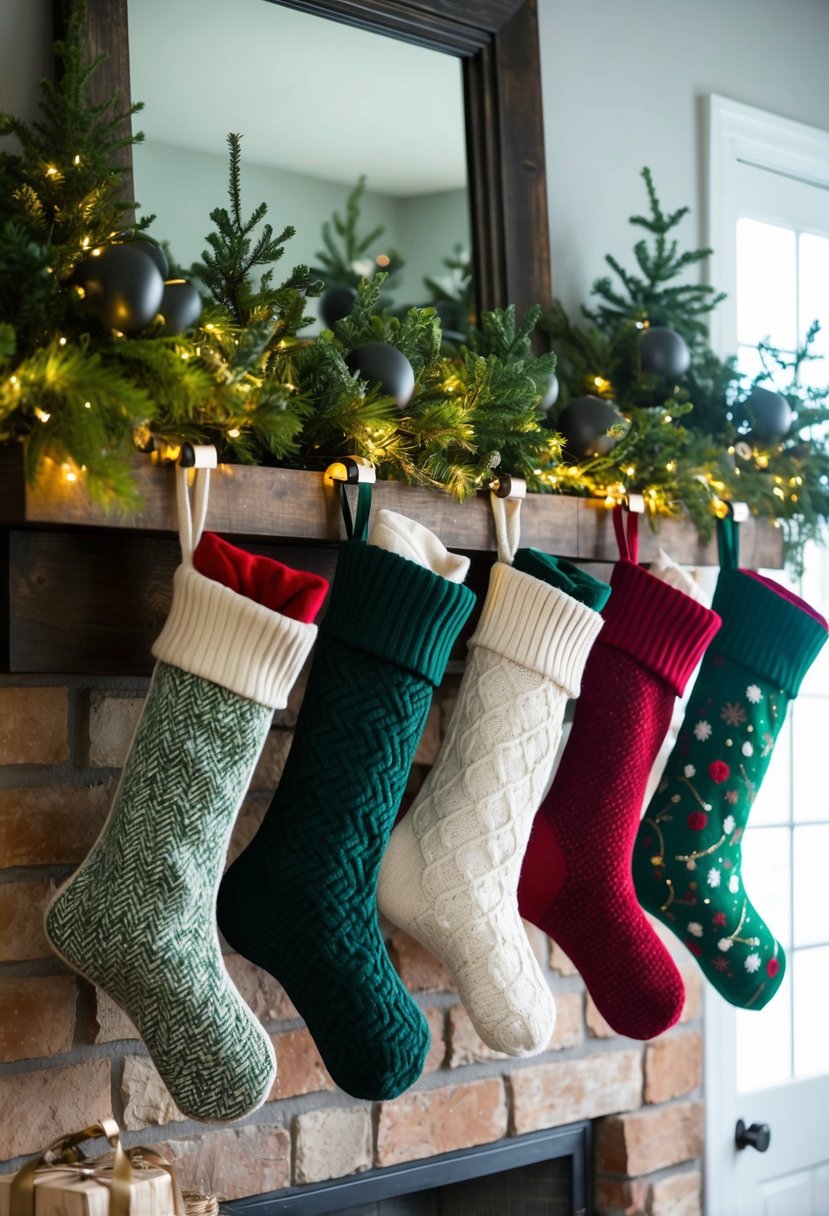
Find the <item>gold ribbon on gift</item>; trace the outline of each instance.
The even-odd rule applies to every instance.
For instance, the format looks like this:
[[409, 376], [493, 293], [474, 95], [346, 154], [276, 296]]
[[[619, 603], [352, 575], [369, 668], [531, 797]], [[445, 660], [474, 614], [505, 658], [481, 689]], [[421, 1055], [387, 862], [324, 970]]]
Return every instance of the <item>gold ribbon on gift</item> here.
[[[152, 1166], [163, 1169], [171, 1178], [175, 1216], [184, 1216], [184, 1203], [174, 1168], [154, 1150], [140, 1146], [125, 1151], [121, 1144], [118, 1124], [112, 1118], [105, 1118], [77, 1132], [58, 1138], [18, 1171], [10, 1184], [10, 1216], [35, 1216], [35, 1177], [66, 1176], [105, 1183], [111, 1190], [109, 1216], [129, 1216], [134, 1172]], [[114, 1152], [101, 1159], [87, 1159], [79, 1147], [82, 1142], [103, 1135]]]

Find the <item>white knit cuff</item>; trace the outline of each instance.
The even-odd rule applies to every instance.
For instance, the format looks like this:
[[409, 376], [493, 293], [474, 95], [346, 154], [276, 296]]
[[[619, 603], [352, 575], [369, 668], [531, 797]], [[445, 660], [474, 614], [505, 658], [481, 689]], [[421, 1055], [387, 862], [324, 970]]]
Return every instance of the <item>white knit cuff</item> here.
[[529, 668], [553, 680], [571, 698], [579, 694], [582, 673], [591, 648], [603, 622], [599, 614], [561, 590], [498, 561], [493, 567], [486, 599], [479, 622], [468, 646], [483, 646], [522, 666]]
[[674, 561], [661, 547], [657, 559], [649, 566], [649, 572], [667, 584], [683, 592], [705, 606], [710, 608], [710, 597], [699, 583], [693, 576]]
[[176, 571], [173, 582], [173, 602], [166, 622], [151, 651], [155, 658], [213, 682], [239, 695], [274, 709], [282, 708], [316, 637], [317, 629], [315, 625], [294, 620], [268, 608], [183, 564]]
[[420, 523], [398, 513], [382, 508], [377, 514], [367, 537], [367, 543], [387, 550], [414, 562], [451, 582], [463, 583], [469, 568], [470, 560], [448, 551], [436, 535]]

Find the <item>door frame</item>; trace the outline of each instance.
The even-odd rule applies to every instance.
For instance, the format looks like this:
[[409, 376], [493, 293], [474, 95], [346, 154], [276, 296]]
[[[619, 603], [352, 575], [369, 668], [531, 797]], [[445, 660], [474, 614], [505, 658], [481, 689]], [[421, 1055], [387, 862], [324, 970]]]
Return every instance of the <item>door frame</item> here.
[[[737, 196], [735, 180], [737, 166], [743, 163], [829, 190], [829, 133], [713, 93], [705, 99], [705, 143], [707, 148], [706, 243], [715, 251], [713, 278], [717, 287], [729, 293], [711, 316], [710, 339], [713, 350], [723, 358], [737, 350], [736, 299], [736, 234]], [[730, 1124], [735, 1088], [733, 1066], [736, 1056], [736, 1029], [733, 1009], [710, 985], [706, 985], [704, 1012], [704, 1079], [706, 1111], [704, 1178], [705, 1210], [713, 1216], [736, 1210], [738, 1176], [735, 1167]], [[753, 1095], [747, 1094], [743, 1118], [752, 1123]], [[792, 1085], [802, 1087], [805, 1083], [792, 1080]]]

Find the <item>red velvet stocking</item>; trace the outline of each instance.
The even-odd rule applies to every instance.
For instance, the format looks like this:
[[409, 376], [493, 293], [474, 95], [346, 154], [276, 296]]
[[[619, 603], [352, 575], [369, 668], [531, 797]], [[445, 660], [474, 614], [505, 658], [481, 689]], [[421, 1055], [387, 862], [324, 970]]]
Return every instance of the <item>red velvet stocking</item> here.
[[313, 622], [322, 605], [328, 590], [328, 580], [316, 574], [291, 568], [269, 557], [248, 553], [213, 533], [205, 532], [194, 552], [194, 564], [198, 572], [261, 604], [290, 618], [308, 623]]
[[611, 578], [611, 596], [603, 613], [605, 622], [586, 665], [570, 737], [552, 786], [536, 817], [521, 874], [519, 897], [520, 914], [554, 938], [577, 967], [600, 1012], [617, 1032], [639, 1040], [655, 1037], [680, 1017], [685, 992], [677, 967], [639, 905], [633, 884], [631, 858], [649, 772], [669, 726], [674, 703], [721, 623], [716, 613], [637, 566], [636, 519], [630, 515], [625, 538], [620, 507], [614, 517], [622, 555]]

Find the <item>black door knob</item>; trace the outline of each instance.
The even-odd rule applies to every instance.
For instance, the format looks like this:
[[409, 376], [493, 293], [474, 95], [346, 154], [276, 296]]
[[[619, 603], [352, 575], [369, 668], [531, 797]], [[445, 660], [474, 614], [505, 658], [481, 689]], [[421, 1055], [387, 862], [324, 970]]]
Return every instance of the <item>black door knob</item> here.
[[751, 1146], [759, 1152], [766, 1152], [769, 1147], [771, 1136], [770, 1127], [765, 1123], [754, 1123], [747, 1128], [743, 1120], [737, 1120], [735, 1132], [735, 1143], [737, 1148], [741, 1150]]

